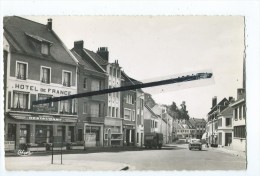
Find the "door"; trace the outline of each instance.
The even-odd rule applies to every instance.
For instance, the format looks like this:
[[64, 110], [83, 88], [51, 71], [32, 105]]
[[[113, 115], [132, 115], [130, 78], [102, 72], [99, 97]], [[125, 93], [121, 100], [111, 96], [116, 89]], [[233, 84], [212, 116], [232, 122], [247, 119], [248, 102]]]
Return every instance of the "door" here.
[[232, 142], [232, 133], [226, 133], [225, 136], [225, 146], [230, 146], [230, 145]]
[[108, 146], [111, 146], [111, 129], [108, 129]]

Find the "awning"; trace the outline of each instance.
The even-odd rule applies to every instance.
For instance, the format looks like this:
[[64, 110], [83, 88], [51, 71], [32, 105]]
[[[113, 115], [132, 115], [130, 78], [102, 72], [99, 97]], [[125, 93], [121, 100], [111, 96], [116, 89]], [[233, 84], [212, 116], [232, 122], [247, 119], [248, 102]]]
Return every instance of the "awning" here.
[[77, 122], [77, 118], [69, 117], [64, 117], [48, 115], [29, 114], [23, 114], [13, 113], [9, 113], [10, 116], [15, 119], [22, 120], [39, 121], [43, 121], [60, 122]]
[[208, 137], [208, 132], [205, 132], [202, 136], [201, 140], [202, 139], [207, 139]]

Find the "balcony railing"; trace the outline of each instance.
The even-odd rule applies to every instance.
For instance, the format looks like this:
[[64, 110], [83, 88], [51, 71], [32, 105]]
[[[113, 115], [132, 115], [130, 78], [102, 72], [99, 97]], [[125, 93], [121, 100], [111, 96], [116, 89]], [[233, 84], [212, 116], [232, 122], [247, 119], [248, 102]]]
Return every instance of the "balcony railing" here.
[[86, 121], [90, 122], [99, 123], [104, 123], [104, 114], [93, 114], [90, 113], [86, 114]]

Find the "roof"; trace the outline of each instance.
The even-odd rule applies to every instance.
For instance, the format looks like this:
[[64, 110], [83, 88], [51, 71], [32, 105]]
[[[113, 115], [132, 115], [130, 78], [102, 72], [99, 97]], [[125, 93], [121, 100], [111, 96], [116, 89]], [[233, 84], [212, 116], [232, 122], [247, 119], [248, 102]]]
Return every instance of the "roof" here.
[[189, 122], [193, 125], [195, 125], [197, 123], [202, 123], [202, 122], [206, 123], [205, 119], [191, 118], [190, 117]]
[[81, 56], [73, 49], [71, 49], [72, 54], [74, 55], [79, 62], [79, 64], [85, 66], [83, 67], [89, 70], [96, 71], [97, 71], [97, 72], [101, 70], [96, 69], [86, 58], [82, 58], [82, 56]]
[[[4, 17], [4, 34], [11, 46], [11, 52], [17, 52], [22, 53], [33, 56], [43, 59], [55, 61], [60, 63], [64, 63], [72, 65], [76, 65], [77, 64], [73, 57], [69, 51], [57, 35], [53, 30], [48, 30], [47, 25], [39, 23], [23, 18], [15, 16]], [[46, 42], [51, 45], [50, 50], [50, 54], [45, 56], [41, 55], [41, 51], [38, 47], [34, 42], [35, 40], [38, 42]]]
[[146, 109], [150, 112], [155, 116], [158, 117], [149, 106], [145, 105], [144, 105]]
[[229, 101], [225, 98], [223, 98], [218, 104], [211, 108], [210, 112], [207, 114], [209, 115], [213, 112], [215, 111], [218, 106], [221, 106], [220, 111], [221, 111], [228, 106], [223, 104], [225, 103], [223, 102]]
[[99, 65], [104, 66], [102, 65], [107, 65], [108, 63], [106, 60], [102, 59], [102, 57], [98, 55], [98, 54], [94, 52], [84, 48], [83, 50], [88, 54], [90, 55], [90, 57], [94, 59]]
[[224, 110], [220, 112], [220, 115], [225, 116], [232, 115], [233, 114], [233, 110], [232, 107], [228, 106], [228, 107], [224, 109]]

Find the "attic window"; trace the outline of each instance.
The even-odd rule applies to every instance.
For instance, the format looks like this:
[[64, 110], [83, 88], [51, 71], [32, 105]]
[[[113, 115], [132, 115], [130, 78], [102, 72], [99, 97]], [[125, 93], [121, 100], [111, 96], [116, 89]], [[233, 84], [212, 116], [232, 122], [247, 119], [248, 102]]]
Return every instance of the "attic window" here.
[[49, 53], [49, 45], [46, 43], [42, 43], [41, 46], [41, 53], [45, 55], [48, 55]]

